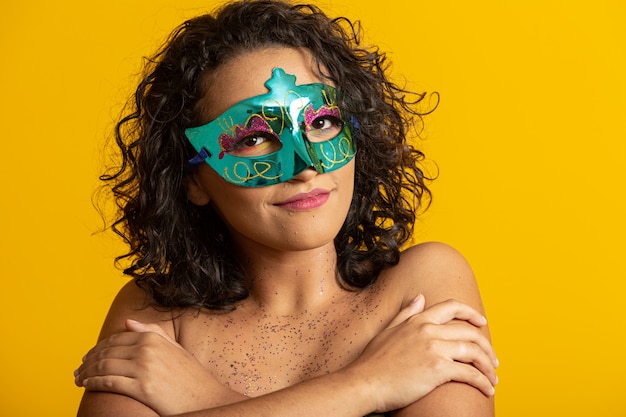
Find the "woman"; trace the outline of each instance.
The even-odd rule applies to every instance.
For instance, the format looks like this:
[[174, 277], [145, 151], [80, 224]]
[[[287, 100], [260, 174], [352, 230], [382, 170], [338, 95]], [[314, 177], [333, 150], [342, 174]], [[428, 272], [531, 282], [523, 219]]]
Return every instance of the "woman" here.
[[390, 412], [394, 415], [492, 415], [496, 359], [490, 344], [478, 290], [469, 266], [457, 252], [441, 243], [424, 244], [399, 252], [410, 236], [416, 209], [429, 194], [418, 164], [423, 155], [406, 143], [406, 132], [414, 118], [421, 117], [405, 93], [386, 79], [383, 54], [360, 47], [358, 37], [346, 19], [331, 20], [314, 6], [293, 6], [279, 1], [247, 1], [227, 4], [214, 15], [202, 16], [182, 24], [155, 59], [136, 93], [136, 108], [118, 124], [117, 136], [122, 154], [120, 169], [103, 179], [111, 184], [122, 213], [114, 227], [130, 244], [128, 273], [135, 279], [119, 293], [104, 324], [98, 345], [88, 353], [76, 374], [77, 385], [86, 387], [79, 416], [228, 415], [303, 415], [361, 416], [374, 412]]

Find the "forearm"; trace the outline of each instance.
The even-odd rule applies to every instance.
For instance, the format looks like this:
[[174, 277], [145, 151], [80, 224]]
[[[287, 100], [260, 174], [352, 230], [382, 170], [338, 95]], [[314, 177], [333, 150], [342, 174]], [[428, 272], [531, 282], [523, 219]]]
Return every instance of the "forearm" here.
[[414, 403], [402, 409], [391, 413], [392, 417], [418, 417], [422, 416], [435, 417], [494, 417], [494, 400], [493, 396], [486, 396], [475, 388], [463, 383], [450, 382], [436, 388], [430, 393]]
[[[93, 391], [85, 390], [78, 412], [77, 417], [159, 417], [159, 413], [149, 406], [139, 400], [123, 394], [112, 392]], [[239, 401], [243, 401], [249, 398], [232, 390], [222, 385], [219, 389], [206, 389], [203, 397], [194, 402], [187, 398], [181, 398], [175, 403], [170, 400], [171, 409], [180, 410], [178, 413], [183, 413], [187, 411], [202, 408], [213, 408], [235, 403]], [[163, 412], [162, 415], [169, 415], [174, 413]], [[199, 406], [193, 404], [203, 404]]]
[[367, 381], [354, 379], [349, 370], [344, 370], [312, 379], [272, 393], [240, 402], [212, 409], [192, 412], [179, 415], [179, 417], [237, 417], [241, 416], [250, 417], [270, 416], [275, 417], [291, 417], [295, 416], [304, 417], [334, 416], [347, 417], [361, 417], [373, 411], [375, 406]]
[[157, 413], [142, 403], [130, 397], [121, 394], [106, 392], [97, 392], [85, 391], [82, 398], [79, 409], [76, 417], [158, 417]]
[[[340, 417], [361, 417], [373, 411], [375, 407], [368, 383], [362, 378], [355, 377], [350, 370], [342, 370], [331, 374], [312, 379], [260, 397], [250, 398], [241, 401], [241, 396], [215, 399], [214, 404], [223, 404], [213, 408], [185, 413], [176, 415], [180, 417], [234, 417], [238, 416], [253, 417], [266, 416], [279, 417], [283, 416], [288, 417], [298, 416], [303, 417], [335, 416]], [[142, 403], [124, 395], [102, 392], [85, 392], [77, 417], [158, 417], [157, 413]]]

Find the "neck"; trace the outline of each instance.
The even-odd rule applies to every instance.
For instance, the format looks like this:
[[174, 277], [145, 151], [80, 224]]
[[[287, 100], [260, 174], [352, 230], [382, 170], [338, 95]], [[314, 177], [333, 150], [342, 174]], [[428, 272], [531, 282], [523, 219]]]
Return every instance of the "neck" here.
[[267, 249], [251, 248], [240, 248], [245, 255], [241, 257], [242, 264], [249, 279], [250, 302], [257, 308], [263, 309], [266, 314], [287, 315], [295, 315], [321, 308], [346, 292], [338, 284], [336, 267], [337, 255], [333, 242], [329, 242], [326, 246], [314, 249], [289, 252]]

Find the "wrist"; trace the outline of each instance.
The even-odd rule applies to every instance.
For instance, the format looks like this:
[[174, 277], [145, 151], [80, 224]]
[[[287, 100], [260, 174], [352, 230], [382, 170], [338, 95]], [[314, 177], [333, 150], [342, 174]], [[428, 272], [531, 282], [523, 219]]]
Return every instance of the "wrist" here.
[[358, 366], [354, 365], [348, 365], [348, 366], [333, 373], [339, 380], [338, 384], [346, 388], [346, 396], [352, 404], [358, 405], [359, 416], [362, 416], [380, 410], [381, 404], [378, 398], [379, 390], [373, 377], [369, 374], [360, 370]]

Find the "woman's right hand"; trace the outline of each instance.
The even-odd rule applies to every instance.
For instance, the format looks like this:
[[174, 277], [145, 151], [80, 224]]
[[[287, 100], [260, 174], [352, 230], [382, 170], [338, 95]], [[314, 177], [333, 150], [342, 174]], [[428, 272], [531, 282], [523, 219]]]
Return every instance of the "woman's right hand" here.
[[156, 411], [160, 415], [172, 415], [237, 402], [246, 398], [218, 382], [202, 365], [195, 357], [188, 352], [155, 323], [146, 324], [127, 319], [126, 326], [128, 331], [112, 335], [101, 341], [86, 354], [81, 365], [75, 372], [75, 383], [91, 391], [103, 391], [126, 395], [142, 403]]
[[345, 370], [357, 374], [354, 376], [371, 382], [372, 392], [376, 399], [377, 412], [384, 412], [403, 408], [423, 397], [440, 385], [453, 381], [466, 383], [478, 389], [486, 396], [493, 395], [497, 379], [495, 369], [498, 364], [493, 348], [481, 328], [486, 326], [486, 319], [477, 311], [463, 303], [453, 300], [447, 300], [424, 309], [425, 301], [423, 296], [419, 295], [410, 305], [402, 310], [386, 328], [369, 343], [360, 356]]

